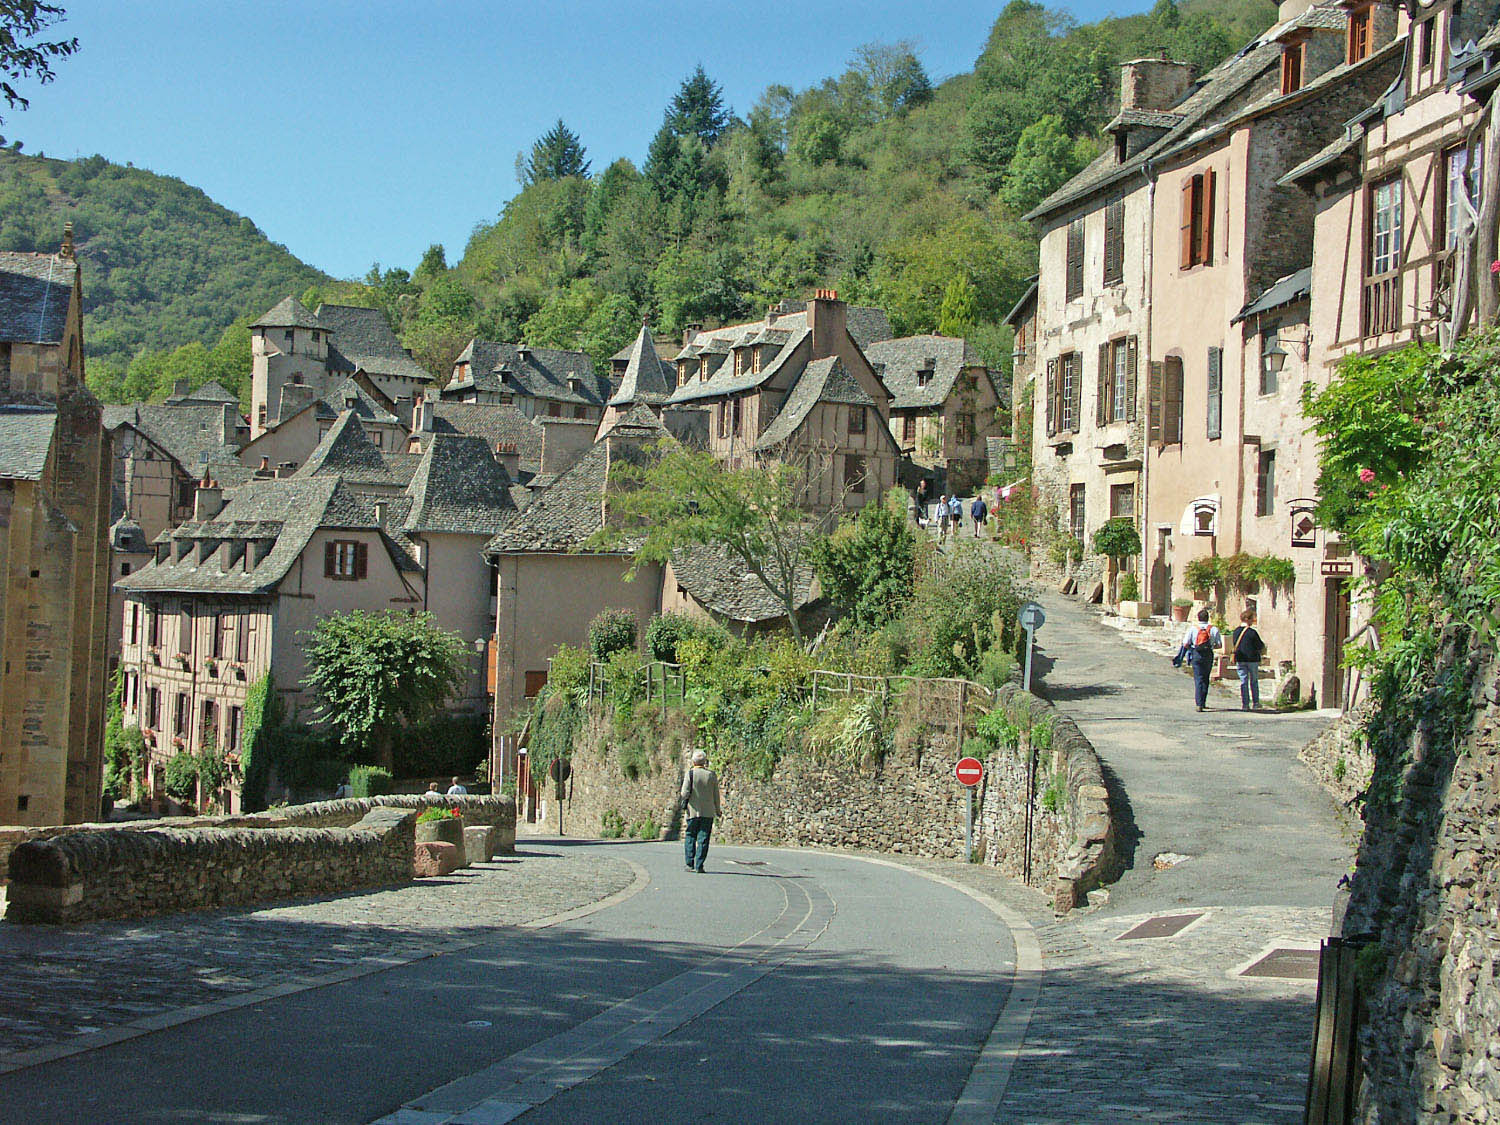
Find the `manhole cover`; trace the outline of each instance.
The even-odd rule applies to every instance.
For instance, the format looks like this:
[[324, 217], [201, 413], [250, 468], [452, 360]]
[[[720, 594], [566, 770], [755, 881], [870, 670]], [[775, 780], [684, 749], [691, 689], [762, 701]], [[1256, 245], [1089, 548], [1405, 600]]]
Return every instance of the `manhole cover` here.
[[1318, 979], [1319, 951], [1315, 949], [1304, 949], [1279, 947], [1272, 950], [1241, 972], [1240, 976], [1302, 980], [1314, 980]]
[[1185, 914], [1160, 916], [1148, 919], [1119, 936], [1118, 940], [1158, 939], [1175, 936], [1203, 916], [1202, 912]]
[[465, 1026], [478, 1029], [492, 1027], [491, 1021], [479, 1019], [475, 1019], [466, 1022]]

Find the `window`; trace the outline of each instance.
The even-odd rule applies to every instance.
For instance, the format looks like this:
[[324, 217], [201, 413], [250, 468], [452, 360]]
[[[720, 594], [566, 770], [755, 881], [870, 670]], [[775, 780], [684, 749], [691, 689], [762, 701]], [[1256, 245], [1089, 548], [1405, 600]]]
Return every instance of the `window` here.
[[707, 357], [705, 356], [699, 359], [698, 371], [700, 379], [707, 379], [709, 372], [709, 366]]
[[184, 608], [179, 616], [178, 652], [190, 655], [194, 652], [194, 619], [188, 609]]
[[1208, 349], [1207, 372], [1207, 419], [1206, 432], [1209, 440], [1218, 440], [1222, 433], [1222, 348], [1212, 347]]
[[498, 396], [499, 404], [506, 405], [512, 405], [514, 401], [514, 394], [505, 393]]
[[866, 490], [866, 465], [864, 455], [849, 454], [844, 457], [844, 478], [845, 486], [851, 494], [863, 494]]
[[1286, 44], [1283, 48], [1281, 63], [1281, 94], [1288, 95], [1301, 89], [1303, 81], [1304, 42], [1299, 41]]
[[1068, 226], [1066, 238], [1066, 251], [1065, 300], [1069, 302], [1082, 296], [1083, 291], [1084, 269], [1084, 221], [1080, 218], [1072, 221]]
[[1101, 344], [1099, 350], [1099, 366], [1096, 393], [1096, 424], [1101, 427], [1116, 422], [1134, 421], [1136, 414], [1136, 337], [1130, 337]]
[[932, 368], [917, 371], [917, 384], [919, 388], [923, 388], [927, 386], [931, 383], [934, 373]]
[[385, 432], [382, 430], [373, 430], [371, 435], [373, 442], [377, 449], [385, 449]]
[[210, 641], [209, 656], [214, 659], [218, 659], [223, 656], [225, 639], [225, 629], [224, 622], [231, 619], [227, 615], [216, 613], [210, 616]]
[[325, 543], [325, 577], [337, 580], [357, 580], [365, 578], [367, 573], [367, 544], [362, 542], [333, 540]]
[[151, 647], [156, 647], [160, 645], [161, 619], [160, 614], [152, 609], [147, 609], [146, 613], [147, 627], [147, 644]]
[[218, 704], [212, 700], [204, 700], [201, 705], [200, 714], [200, 732], [199, 743], [200, 749], [204, 749], [211, 745], [217, 745], [218, 737]]
[[968, 412], [963, 412], [955, 415], [955, 435], [956, 443], [961, 446], [971, 445], [974, 441], [975, 429], [975, 418], [973, 414]]
[[588, 409], [584, 406], [574, 406], [574, 419], [586, 419], [588, 415]]
[[159, 729], [161, 716], [161, 693], [159, 689], [153, 686], [146, 689], [146, 714], [145, 725], [147, 729], [154, 730]]
[[1350, 12], [1348, 22], [1347, 62], [1351, 65], [1362, 61], [1369, 56], [1372, 44], [1372, 15], [1370, 5], [1365, 5]]
[[740, 376], [744, 374], [746, 369], [746, 357], [744, 348], [737, 348], [733, 350], [734, 376]]
[[1435, 17], [1430, 17], [1420, 23], [1417, 37], [1418, 49], [1418, 63], [1419, 69], [1428, 69], [1432, 64], [1435, 54]]
[[762, 369], [762, 364], [763, 348], [757, 346], [750, 349], [751, 361], [751, 372], [758, 375]]
[[866, 408], [862, 406], [851, 406], [849, 409], [848, 426], [849, 435], [865, 434], [866, 430]]
[[1285, 352], [1280, 343], [1277, 329], [1273, 327], [1263, 331], [1261, 338], [1260, 393], [1264, 395], [1276, 393], [1279, 389], [1279, 377], [1280, 369], [1285, 359]]
[[1110, 486], [1110, 518], [1135, 518], [1135, 483], [1127, 483]]
[[1049, 437], [1059, 433], [1078, 433], [1081, 398], [1080, 358], [1078, 353], [1070, 353], [1049, 360], [1047, 364], [1047, 432]]
[[1077, 539], [1082, 539], [1085, 533], [1086, 525], [1086, 489], [1084, 484], [1071, 484], [1069, 491], [1069, 525], [1072, 536]]
[[1164, 362], [1151, 364], [1148, 395], [1148, 443], [1161, 447], [1182, 442], [1183, 365], [1180, 357], [1168, 357]]
[[232, 753], [238, 753], [241, 747], [243, 724], [243, 708], [239, 706], [230, 706], [228, 710], [228, 724], [225, 741], [225, 751]]
[[902, 417], [902, 443], [914, 443], [916, 439], [916, 430], [917, 428], [915, 415], [908, 414]]
[[1117, 199], [1107, 205], [1105, 213], [1105, 227], [1103, 273], [1103, 286], [1108, 287], [1123, 283], [1124, 228], [1124, 200]]
[[291, 383], [295, 386], [301, 386], [303, 382], [303, 375], [299, 372], [294, 372], [291, 376]]
[[526, 671], [524, 675], [524, 694], [526, 698], [533, 698], [537, 696], [548, 681], [548, 672], [544, 670], [539, 671]]
[[1371, 236], [1369, 248], [1368, 272], [1372, 278], [1394, 272], [1400, 267], [1402, 250], [1403, 224], [1403, 204], [1401, 179], [1399, 175], [1372, 187], [1370, 196]]
[[1180, 266], [1184, 270], [1212, 262], [1214, 243], [1213, 225], [1215, 184], [1215, 174], [1212, 169], [1190, 176], [1184, 180], [1182, 190], [1180, 237]]
[[187, 732], [189, 704], [189, 696], [185, 693], [176, 693], [174, 697], [172, 734], [179, 737], [185, 737]]
[[1442, 245], [1450, 250], [1457, 246], [1465, 228], [1465, 200], [1477, 201], [1480, 194], [1482, 167], [1482, 140], [1471, 147], [1460, 147], [1448, 150], [1444, 155], [1444, 206], [1441, 212], [1443, 223]]
[[127, 604], [125, 611], [125, 631], [126, 643], [133, 645], [139, 643], [140, 637], [140, 607], [139, 603], [132, 602]]
[[262, 429], [266, 428], [267, 416], [267, 409], [266, 405], [262, 404], [257, 407], [257, 419], [258, 427]]
[[717, 414], [717, 433], [719, 438], [728, 438], [728, 403], [722, 400], [718, 405]]
[[548, 403], [547, 410], [547, 415], [551, 417], [561, 417], [561, 404], [554, 401]]
[[126, 562], [121, 564], [120, 572], [122, 577], [130, 574], [132, 570], [132, 564]]
[[284, 331], [284, 342], [286, 346], [286, 350], [288, 354], [294, 353], [294, 334], [293, 330], [289, 329]]
[[742, 400], [739, 398], [733, 398], [730, 404], [730, 416], [731, 434], [734, 436], [739, 436], [741, 432], [742, 422]]
[[1263, 451], [1259, 452], [1257, 468], [1257, 493], [1256, 516], [1269, 516], [1274, 514], [1275, 506], [1275, 451]]

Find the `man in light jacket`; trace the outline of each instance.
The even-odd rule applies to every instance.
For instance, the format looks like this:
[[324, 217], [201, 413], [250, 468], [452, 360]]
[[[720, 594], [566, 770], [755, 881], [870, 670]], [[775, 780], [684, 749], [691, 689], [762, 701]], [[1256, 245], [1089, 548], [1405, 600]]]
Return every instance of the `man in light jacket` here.
[[686, 868], [691, 871], [703, 873], [714, 818], [720, 816], [720, 801], [717, 775], [707, 766], [707, 753], [701, 749], [693, 751], [691, 768], [685, 774], [681, 793], [685, 818], [684, 839]]

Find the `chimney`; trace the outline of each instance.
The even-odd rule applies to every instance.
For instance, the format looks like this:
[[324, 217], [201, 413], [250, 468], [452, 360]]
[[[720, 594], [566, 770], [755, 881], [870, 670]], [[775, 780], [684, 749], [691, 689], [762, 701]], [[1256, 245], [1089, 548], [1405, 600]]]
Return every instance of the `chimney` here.
[[433, 423], [434, 407], [432, 401], [424, 396], [418, 399], [416, 405], [416, 423], [414, 429], [421, 432], [428, 433], [433, 432]]
[[572, 467], [593, 444], [595, 428], [591, 425], [568, 419], [545, 417], [540, 419], [543, 433], [541, 461], [541, 473], [546, 474], [561, 473]]
[[838, 354], [838, 350], [846, 335], [846, 305], [839, 299], [836, 291], [829, 289], [819, 289], [807, 306], [807, 322], [812, 335], [812, 359], [826, 358]]
[[690, 344], [695, 336], [702, 331], [703, 326], [701, 322], [693, 322], [688, 324], [684, 328], [682, 345], [685, 347]]
[[256, 479], [269, 479], [275, 476], [270, 467], [268, 456], [262, 456], [258, 466], [254, 473]]
[[1191, 64], [1158, 58], [1128, 61], [1121, 64], [1121, 110], [1137, 110], [1159, 112], [1169, 111], [1181, 101], [1191, 86], [1194, 69]]
[[505, 470], [512, 480], [517, 479], [519, 472], [519, 454], [517, 442], [498, 442], [495, 447], [494, 455], [496, 460]]
[[528, 344], [523, 343], [517, 345], [516, 350], [518, 359], [523, 363], [529, 360], [531, 350]]
[[374, 517], [379, 527], [385, 529], [387, 522], [387, 502], [383, 500], [376, 500], [373, 505], [374, 511]]
[[198, 522], [206, 522], [216, 517], [223, 508], [222, 490], [216, 482], [205, 476], [195, 492], [194, 505], [194, 520]]
[[174, 381], [173, 386], [172, 397], [180, 398], [184, 398], [190, 395], [190, 383], [188, 379], [182, 378]]
[[239, 419], [237, 408], [234, 404], [225, 402], [223, 406], [223, 411], [221, 425], [221, 439], [224, 445], [228, 445], [236, 443], [238, 435]]
[[395, 414], [402, 425], [410, 431], [413, 427], [415, 418], [414, 413], [415, 399], [411, 396], [398, 396], [395, 400]]
[[70, 260], [75, 259], [75, 250], [73, 228], [72, 221], [65, 222], [63, 237], [58, 256], [63, 259]]

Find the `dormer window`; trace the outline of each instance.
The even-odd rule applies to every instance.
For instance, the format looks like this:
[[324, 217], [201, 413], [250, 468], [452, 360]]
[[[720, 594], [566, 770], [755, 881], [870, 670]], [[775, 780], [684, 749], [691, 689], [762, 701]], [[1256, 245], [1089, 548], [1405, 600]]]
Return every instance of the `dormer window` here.
[[699, 362], [699, 378], [706, 380], [708, 376], [708, 361], [706, 357], [700, 357]]
[[760, 347], [754, 347], [750, 349], [751, 359], [751, 370], [752, 374], [759, 374], [762, 369], [762, 361], [763, 349]]
[[746, 366], [746, 348], [736, 348], [733, 353], [734, 357], [734, 375], [737, 377], [745, 374]]
[[1370, 55], [1373, 41], [1373, 21], [1371, 5], [1365, 4], [1350, 11], [1348, 19], [1347, 62], [1351, 65], [1361, 62]]
[[1302, 88], [1303, 82], [1305, 41], [1299, 39], [1283, 44], [1281, 63], [1281, 94], [1286, 95], [1294, 93]]
[[934, 371], [931, 367], [926, 368], [918, 371], [916, 376], [918, 388], [923, 388], [927, 387], [933, 379]]

